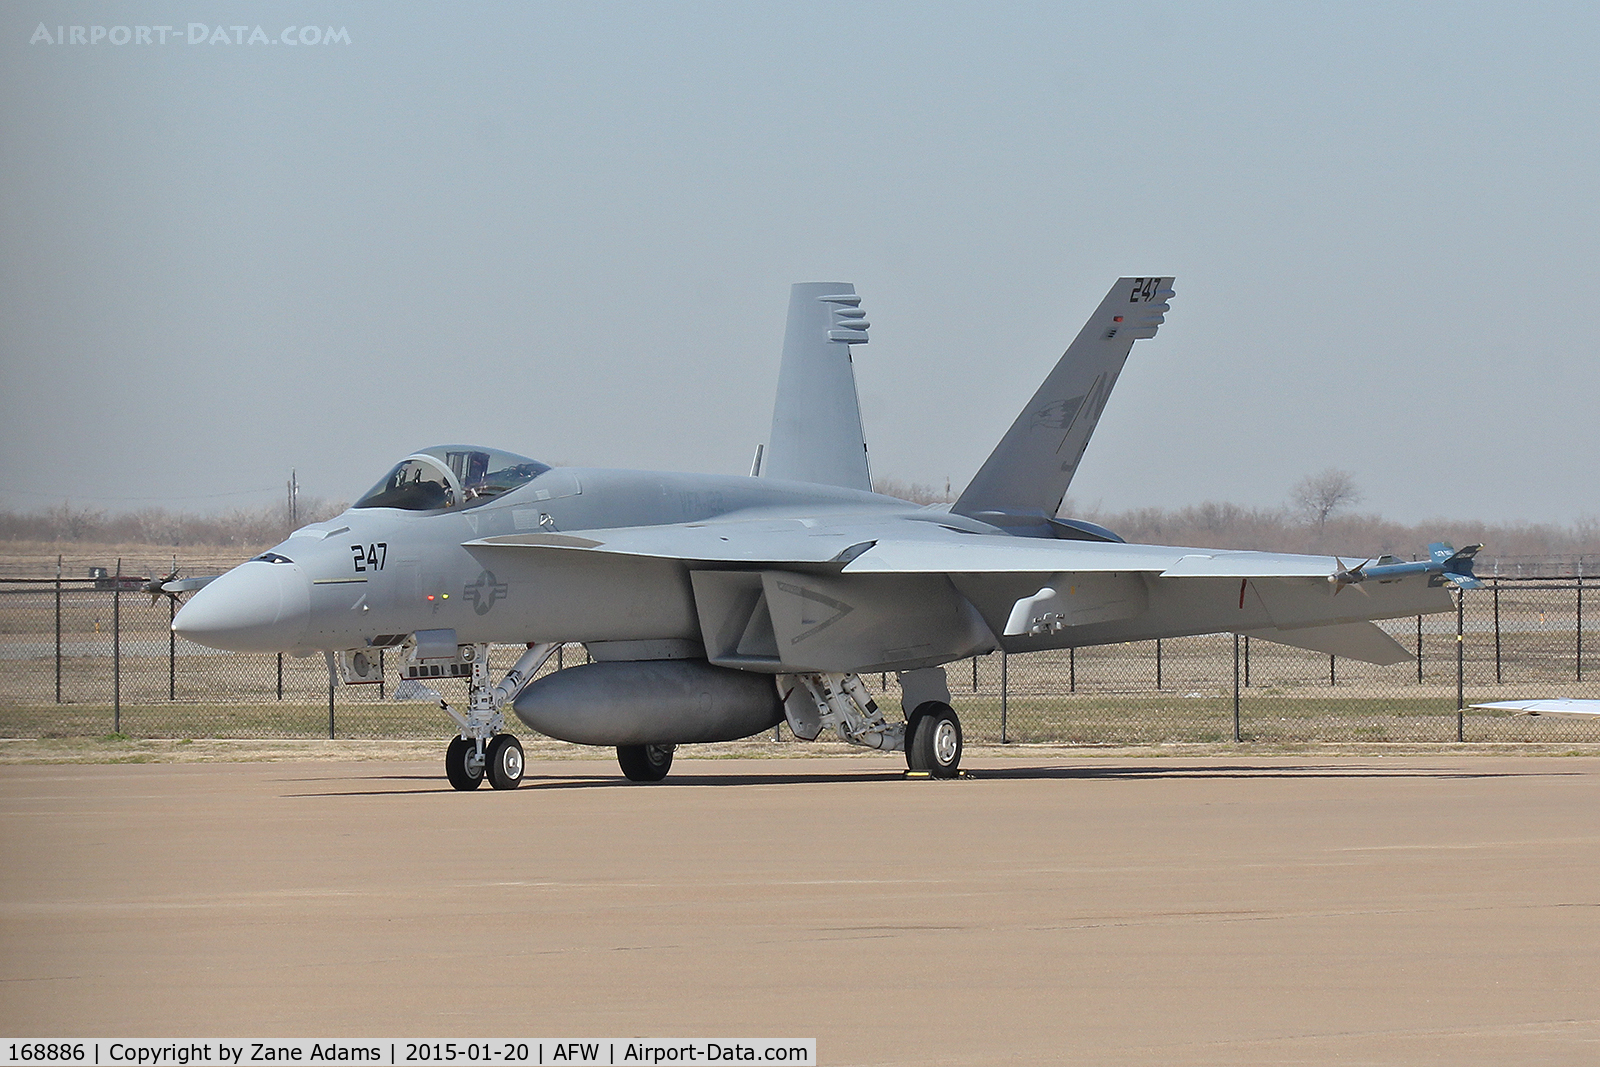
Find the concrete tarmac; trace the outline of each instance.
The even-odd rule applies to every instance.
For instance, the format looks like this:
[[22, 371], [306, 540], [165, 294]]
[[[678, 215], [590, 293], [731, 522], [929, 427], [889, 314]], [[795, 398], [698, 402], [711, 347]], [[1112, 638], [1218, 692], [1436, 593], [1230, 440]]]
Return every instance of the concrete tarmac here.
[[1397, 757], [1255, 757], [970, 757], [971, 781], [902, 781], [896, 758], [680, 761], [664, 784], [629, 785], [604, 761], [535, 762], [521, 790], [454, 794], [433, 762], [3, 766], [0, 780], [0, 1035], [185, 1037], [816, 1037], [822, 1064], [1600, 1064], [1600, 759], [1442, 755]]

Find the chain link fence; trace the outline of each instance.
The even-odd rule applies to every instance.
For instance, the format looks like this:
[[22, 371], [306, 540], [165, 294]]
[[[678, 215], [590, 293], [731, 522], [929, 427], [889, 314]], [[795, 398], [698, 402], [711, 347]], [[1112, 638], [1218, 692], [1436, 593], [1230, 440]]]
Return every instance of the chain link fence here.
[[[1388, 668], [1223, 634], [1008, 656], [998, 653], [949, 665], [949, 684], [969, 742], [1055, 742], [1079, 744], [1142, 744], [1166, 742], [1409, 742], [1478, 741], [1600, 742], [1600, 721], [1461, 710], [1466, 703], [1523, 698], [1600, 697], [1594, 669], [1593, 582], [1579, 577], [1488, 578], [1489, 588], [1460, 595], [1457, 612], [1379, 623], [1415, 656]], [[398, 679], [398, 664], [390, 662], [383, 684], [330, 687], [323, 658], [228, 653], [197, 646], [170, 633], [171, 601], [144, 593], [141, 579], [118, 580], [114, 572], [94, 579], [0, 578], [0, 737], [65, 737], [272, 738], [285, 737], [422, 738], [445, 736], [451, 728], [430, 691]], [[864, 678], [891, 708], [900, 701], [893, 674]], [[490, 656], [497, 673], [513, 665], [522, 646], [495, 646]], [[572, 644], [551, 660], [545, 672], [587, 659], [583, 648]], [[464, 681], [435, 683], [451, 703], [465, 703]]]

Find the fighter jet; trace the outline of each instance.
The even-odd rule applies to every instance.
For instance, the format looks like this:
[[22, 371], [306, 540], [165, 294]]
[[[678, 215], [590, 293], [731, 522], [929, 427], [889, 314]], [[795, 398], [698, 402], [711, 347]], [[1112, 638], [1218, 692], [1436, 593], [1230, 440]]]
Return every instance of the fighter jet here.
[[[466, 681], [465, 707], [441, 706], [456, 721], [444, 768], [455, 788], [515, 788], [523, 774], [522, 745], [505, 729], [507, 708], [532, 730], [567, 741], [614, 748], [626, 778], [652, 782], [667, 775], [676, 745], [746, 738], [784, 722], [805, 741], [829, 730], [847, 743], [904, 753], [909, 769], [942, 778], [958, 775], [964, 740], [943, 665], [1001, 649], [1009, 653], [1228, 631], [1379, 663], [1401, 662], [1409, 654], [1370, 620], [1449, 610], [1451, 585], [1471, 584], [1471, 551], [1435, 551], [1427, 562], [1346, 565], [1344, 558], [1128, 544], [1107, 529], [1057, 514], [1134, 341], [1154, 337], [1173, 296], [1171, 277], [1120, 278], [954, 504], [922, 507], [873, 492], [850, 354], [870, 328], [851, 283], [804, 283], [793, 286], [770, 437], [751, 477], [558, 467], [492, 448], [442, 444], [406, 456], [338, 518], [309, 525], [195, 593], [171, 624], [182, 637], [229, 651], [324, 653], [332, 679], [373, 681], [378, 649], [400, 649], [404, 676], [435, 687], [444, 678]], [[861, 681], [862, 673], [893, 671], [902, 691], [900, 715], [886, 714]], [[489, 673], [488, 648], [494, 643], [527, 645], [526, 654], [498, 681]], [[534, 677], [562, 643], [583, 643], [592, 661]]]

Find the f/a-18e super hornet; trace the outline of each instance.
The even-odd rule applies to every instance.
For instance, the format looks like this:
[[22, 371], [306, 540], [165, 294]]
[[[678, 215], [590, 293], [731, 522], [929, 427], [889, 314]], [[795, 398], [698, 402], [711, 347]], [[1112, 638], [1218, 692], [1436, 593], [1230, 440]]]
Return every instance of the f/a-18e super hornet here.
[[[999, 649], [1011, 653], [1227, 631], [1379, 663], [1400, 662], [1409, 654], [1370, 620], [1448, 610], [1451, 586], [1473, 585], [1471, 553], [1440, 547], [1418, 564], [1386, 558], [1348, 568], [1340, 558], [1129, 544], [1097, 525], [1056, 515], [1134, 340], [1154, 337], [1172, 298], [1170, 277], [1119, 279], [954, 505], [922, 507], [872, 492], [850, 352], [869, 329], [852, 284], [808, 283], [793, 286], [770, 438], [749, 477], [556, 467], [488, 447], [443, 445], [408, 455], [340, 517], [310, 525], [201, 589], [172, 623], [180, 636], [225, 650], [327, 654], [330, 673], [350, 682], [375, 680], [376, 650], [399, 648], [406, 678], [466, 680], [466, 706], [446, 708], [459, 729], [447, 749], [446, 774], [457, 789], [516, 787], [522, 776], [522, 747], [504, 728], [507, 707], [531, 729], [558, 739], [615, 748], [624, 774], [637, 782], [663, 778], [677, 744], [742, 739], [786, 721], [796, 737], [812, 741], [826, 728], [850, 744], [905, 752], [910, 769], [955, 776], [963, 740], [942, 665]], [[887, 716], [859, 679], [863, 672], [897, 672], [904, 716]], [[567, 641], [585, 644], [592, 661], [535, 677], [553, 651]], [[490, 643], [526, 644], [526, 654], [497, 682], [488, 668]]]

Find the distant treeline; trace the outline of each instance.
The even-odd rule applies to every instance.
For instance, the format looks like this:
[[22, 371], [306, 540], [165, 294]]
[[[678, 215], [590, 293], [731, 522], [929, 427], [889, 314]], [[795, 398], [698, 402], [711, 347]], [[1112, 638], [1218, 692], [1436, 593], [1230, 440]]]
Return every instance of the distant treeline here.
[[[1587, 557], [1600, 561], [1600, 517], [1586, 517], [1569, 526], [1541, 523], [1494, 523], [1442, 519], [1408, 526], [1371, 514], [1336, 514], [1316, 522], [1302, 507], [1248, 508], [1229, 503], [1206, 503], [1178, 508], [1144, 508], [1115, 512], [1076, 508], [1069, 498], [1063, 514], [1104, 525], [1130, 542], [1369, 557], [1386, 554], [1408, 559], [1422, 554], [1430, 541], [1445, 540], [1459, 546], [1484, 543], [1483, 559], [1547, 559]], [[197, 515], [155, 507], [120, 513], [63, 504], [30, 514], [0, 510], [0, 541], [52, 542], [165, 546], [260, 546], [280, 542], [294, 527], [282, 505], [235, 509], [212, 515]], [[949, 502], [949, 492], [935, 487], [883, 479], [874, 483], [877, 491], [922, 504]], [[302, 499], [297, 525], [334, 517], [348, 505]]]
[[[1482, 573], [1492, 573], [1492, 560], [1574, 560], [1584, 557], [1600, 561], [1600, 517], [1585, 517], [1570, 526], [1541, 523], [1495, 523], [1442, 519], [1407, 525], [1372, 514], [1323, 514], [1300, 499], [1275, 508], [1249, 508], [1234, 504], [1210, 502], [1177, 508], [1142, 508], [1115, 512], [1075, 506], [1069, 497], [1061, 514], [1101, 524], [1130, 542], [1178, 545], [1201, 548], [1239, 549], [1316, 554], [1344, 554], [1360, 559], [1388, 554], [1404, 559], [1419, 558], [1432, 541], [1446, 541], [1458, 547], [1476, 543], [1484, 545]], [[882, 478], [873, 484], [876, 491], [920, 504], [946, 503], [954, 499], [946, 489]]]
[[270, 505], [254, 508], [238, 508], [203, 516], [153, 506], [129, 512], [110, 512], [100, 509], [62, 504], [29, 514], [0, 509], [0, 540], [17, 541], [147, 545], [179, 547], [196, 546], [249, 546], [274, 544], [286, 537], [296, 526], [333, 517], [345, 509], [347, 504], [300, 498], [296, 523], [291, 521], [284, 504]]
[[[1570, 526], [1541, 523], [1494, 523], [1466, 520], [1442, 519], [1407, 525], [1372, 514], [1330, 515], [1322, 525], [1289, 508], [1247, 508], [1228, 503], [1207, 503], [1179, 508], [1143, 508], [1120, 512], [1073, 511], [1069, 503], [1065, 513], [1104, 525], [1128, 541], [1210, 548], [1223, 548], [1368, 557], [1390, 554], [1403, 559], [1420, 558], [1431, 541], [1446, 541], [1458, 547], [1476, 543], [1486, 546], [1479, 559], [1486, 563], [1495, 559], [1575, 559], [1581, 556], [1600, 560], [1600, 518], [1586, 516]], [[1480, 573], [1492, 573], [1492, 567], [1479, 566]]]

